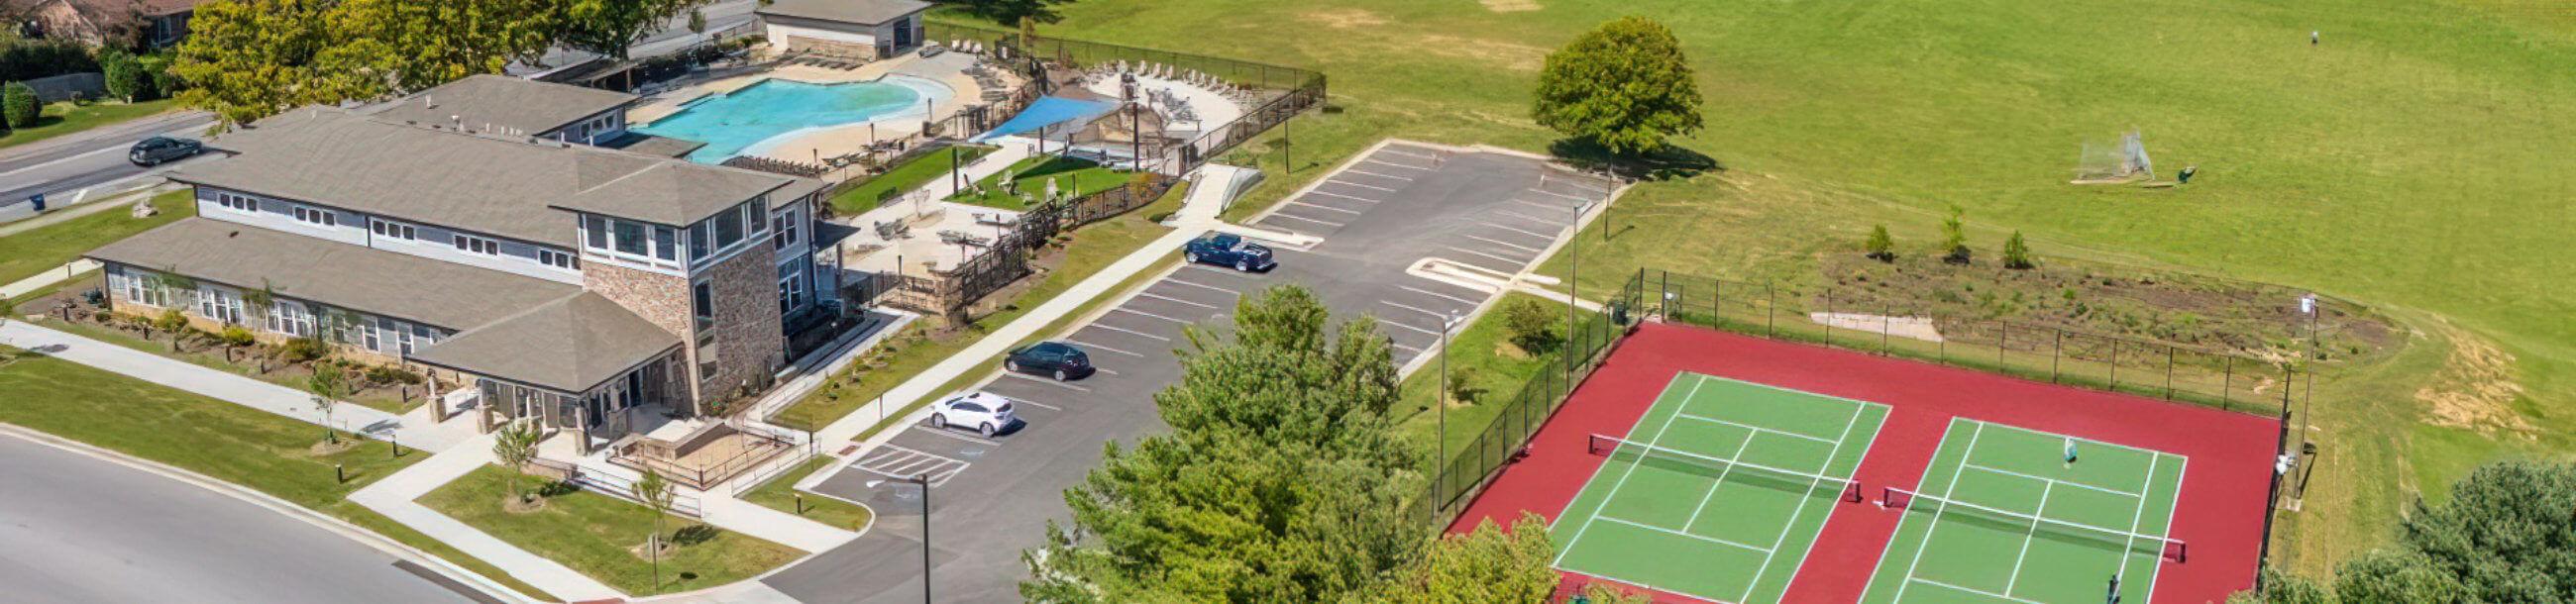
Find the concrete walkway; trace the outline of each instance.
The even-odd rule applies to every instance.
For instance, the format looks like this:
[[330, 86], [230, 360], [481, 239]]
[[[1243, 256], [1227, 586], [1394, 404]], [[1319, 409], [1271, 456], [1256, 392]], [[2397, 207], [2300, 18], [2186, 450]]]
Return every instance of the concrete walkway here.
[[445, 515], [416, 503], [417, 499], [490, 463], [494, 435], [478, 435], [352, 494], [349, 499], [467, 554], [496, 566], [513, 577], [550, 594], [569, 601], [623, 599], [625, 594], [564, 565], [517, 547]]
[[704, 521], [726, 530], [744, 534], [808, 552], [822, 552], [856, 538], [858, 534], [789, 513], [735, 498], [720, 491], [704, 494], [700, 502]]
[[[0, 327], [0, 344], [40, 351], [50, 356], [211, 397], [215, 399], [317, 425], [326, 425], [325, 415], [303, 391], [120, 346], [105, 343], [13, 319]], [[332, 427], [428, 451], [442, 451], [456, 443], [455, 434], [425, 426], [411, 426], [394, 414], [346, 402], [336, 405], [326, 421]]]
[[[5, 285], [0, 285], [0, 299], [15, 298], [36, 290], [73, 279], [83, 273], [100, 269], [101, 264], [93, 260], [81, 259]], [[38, 309], [20, 309], [26, 313], [33, 313]]]

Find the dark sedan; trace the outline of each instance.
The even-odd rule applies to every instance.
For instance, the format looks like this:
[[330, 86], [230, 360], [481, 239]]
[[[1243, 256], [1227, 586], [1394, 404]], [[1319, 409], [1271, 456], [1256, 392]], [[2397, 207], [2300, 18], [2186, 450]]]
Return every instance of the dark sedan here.
[[1189, 242], [1185, 247], [1185, 256], [1189, 262], [1230, 266], [1241, 272], [1267, 271], [1277, 266], [1274, 252], [1265, 246], [1247, 241], [1238, 235], [1223, 233], [1212, 233]]
[[199, 141], [182, 138], [156, 136], [140, 141], [129, 149], [129, 161], [139, 166], [152, 166], [187, 158], [202, 152], [204, 148]]
[[1087, 354], [1079, 348], [1060, 342], [1047, 341], [1034, 344], [1011, 351], [1005, 360], [1005, 367], [1008, 371], [1048, 376], [1058, 381], [1064, 381], [1086, 377], [1096, 372]]

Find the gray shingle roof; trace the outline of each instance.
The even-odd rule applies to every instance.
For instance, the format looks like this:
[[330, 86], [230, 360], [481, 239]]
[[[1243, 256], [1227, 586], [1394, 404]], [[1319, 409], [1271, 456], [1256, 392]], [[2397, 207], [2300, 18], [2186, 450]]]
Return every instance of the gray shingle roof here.
[[494, 74], [482, 74], [460, 79], [368, 110], [378, 118], [395, 122], [407, 121], [456, 127], [460, 119], [468, 131], [535, 135], [568, 126], [587, 117], [626, 106], [641, 97], [626, 93], [561, 84], [541, 82]]
[[570, 393], [581, 393], [679, 346], [682, 339], [597, 293], [585, 292], [557, 300], [458, 334], [410, 356], [412, 360]]
[[930, 8], [932, 4], [915, 0], [778, 0], [773, 3], [756, 9], [756, 14], [771, 15], [870, 25], [887, 23], [905, 15], [916, 13]]
[[[765, 193], [782, 190], [814, 190], [818, 181], [582, 146], [475, 135], [384, 121], [338, 109], [310, 107], [287, 112], [216, 139], [212, 145], [237, 153], [232, 157], [185, 166], [170, 175], [173, 180], [351, 209], [396, 218], [569, 247], [576, 244], [576, 218], [551, 205], [682, 226]], [[774, 204], [792, 203], [794, 196], [772, 196]]]
[[581, 291], [579, 286], [192, 216], [88, 252], [87, 257], [159, 271], [171, 271], [194, 279], [244, 289], [272, 286], [278, 295], [453, 329], [478, 326]]

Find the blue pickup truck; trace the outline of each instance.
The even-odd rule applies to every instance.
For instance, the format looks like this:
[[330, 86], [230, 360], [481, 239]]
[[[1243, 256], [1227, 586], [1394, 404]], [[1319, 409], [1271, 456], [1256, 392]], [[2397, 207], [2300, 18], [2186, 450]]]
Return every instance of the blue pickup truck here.
[[1230, 266], [1241, 272], [1267, 271], [1277, 266], [1273, 251], [1265, 246], [1247, 241], [1237, 235], [1222, 233], [1212, 233], [1190, 241], [1185, 247], [1185, 256], [1191, 263], [1203, 263]]

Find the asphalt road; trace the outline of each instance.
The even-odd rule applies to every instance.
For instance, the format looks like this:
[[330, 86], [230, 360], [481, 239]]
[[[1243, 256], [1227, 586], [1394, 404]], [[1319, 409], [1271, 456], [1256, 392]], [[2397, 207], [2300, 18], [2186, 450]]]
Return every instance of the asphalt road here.
[[1266, 274], [1247, 274], [1209, 266], [1186, 266], [1156, 281], [1064, 339], [1088, 349], [1100, 374], [1068, 383], [1012, 374], [981, 387], [1013, 399], [1028, 428], [989, 440], [966, 432], [913, 426], [816, 487], [818, 493], [866, 503], [880, 514], [880, 522], [861, 538], [765, 578], [768, 586], [807, 602], [918, 602], [922, 593], [920, 489], [904, 482], [867, 483], [921, 472], [932, 476], [933, 586], [937, 602], [1018, 601], [1017, 582], [1027, 575], [1020, 552], [1041, 544], [1045, 522], [1068, 517], [1060, 492], [1098, 464], [1104, 440], [1126, 441], [1163, 430], [1151, 395], [1181, 377], [1174, 350], [1184, 345], [1183, 325], [1224, 323], [1236, 298], [1274, 284], [1303, 283], [1344, 319], [1364, 312], [1379, 317], [1399, 366], [1435, 348], [1446, 317], [1464, 315], [1495, 293], [1408, 275], [1406, 269], [1422, 258], [1439, 257], [1510, 275], [1533, 263], [1572, 219], [1575, 205], [1600, 196], [1601, 183], [1557, 170], [1540, 186], [1541, 162], [1502, 154], [1455, 154], [1394, 144], [1347, 169], [1255, 224], [1325, 237], [1312, 251], [1276, 248], [1281, 266]]
[[252, 504], [162, 476], [10, 436], [0, 438], [0, 500], [0, 587], [0, 601], [108, 603], [221, 602], [291, 603], [390, 602], [471, 602], [467, 598], [395, 566], [395, 558], [340, 535]]
[[0, 223], [12, 222], [36, 215], [27, 199], [42, 192], [52, 208], [60, 208], [75, 202], [93, 200], [119, 191], [127, 185], [142, 186], [153, 180], [136, 178], [161, 171], [178, 163], [152, 168], [137, 167], [126, 160], [126, 151], [136, 142], [154, 135], [200, 138], [213, 122], [209, 114], [196, 111], [182, 111], [147, 117], [12, 148], [0, 149]]

